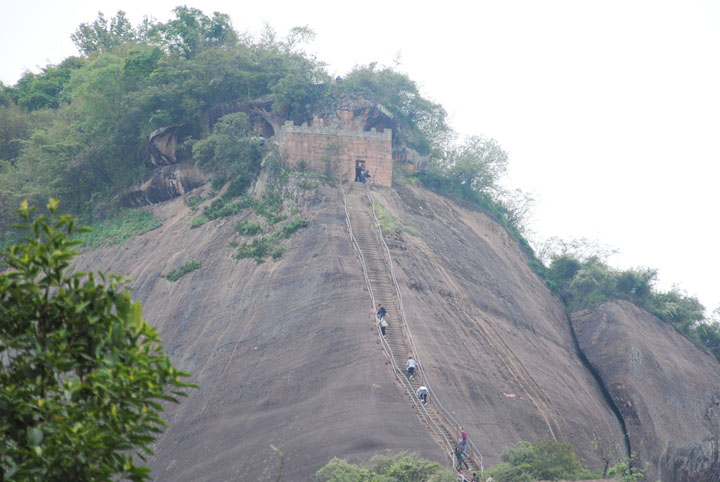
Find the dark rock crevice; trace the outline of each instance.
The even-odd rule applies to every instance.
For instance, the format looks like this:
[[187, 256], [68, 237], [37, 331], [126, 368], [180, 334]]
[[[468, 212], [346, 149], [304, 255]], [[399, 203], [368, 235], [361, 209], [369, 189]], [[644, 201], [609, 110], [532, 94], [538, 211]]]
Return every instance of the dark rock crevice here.
[[566, 317], [572, 338], [574, 348], [579, 359], [595, 380], [599, 389], [602, 394], [603, 398], [612, 412], [615, 416], [622, 432], [622, 444], [626, 458], [631, 456], [632, 450], [625, 420], [623, 416], [622, 412], [616, 403], [604, 381], [602, 376], [596, 368], [588, 359], [579, 344], [571, 318], [568, 316]]

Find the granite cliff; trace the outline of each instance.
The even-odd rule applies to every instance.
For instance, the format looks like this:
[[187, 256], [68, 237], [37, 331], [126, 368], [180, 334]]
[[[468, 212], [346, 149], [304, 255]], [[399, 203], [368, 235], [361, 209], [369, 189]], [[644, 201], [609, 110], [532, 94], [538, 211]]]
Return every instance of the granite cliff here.
[[[284, 480], [313, 480], [315, 471], [336, 456], [356, 462], [386, 450], [419, 452], [422, 456], [445, 463], [447, 459], [415, 414], [412, 403], [398, 385], [380, 345], [361, 266], [348, 236], [342, 195], [337, 185], [323, 184], [313, 191], [293, 190], [299, 212], [311, 224], [292, 238], [284, 257], [258, 265], [252, 260], [234, 260], [228, 243], [237, 239], [236, 222], [251, 216], [249, 210], [190, 229], [193, 212], [178, 198], [147, 208], [164, 220], [162, 227], [130, 240], [120, 248], [109, 246], [82, 253], [78, 268], [119, 273], [131, 277], [134, 297], [143, 302], [145, 318], [158, 327], [175, 365], [194, 374], [192, 380], [201, 386], [178, 406], [167, 407], [168, 430], [157, 441], [151, 466], [158, 481], [233, 480], [275, 480], [282, 467]], [[647, 313], [621, 302], [574, 315], [571, 325], [563, 306], [533, 271], [519, 243], [489, 216], [462, 208], [422, 188], [402, 184], [393, 188], [374, 188], [374, 196], [404, 229], [386, 232], [418, 357], [437, 396], [477, 444], [486, 467], [499, 462], [499, 453], [517, 441], [547, 439], [569, 442], [591, 467], [602, 469], [606, 457], [618, 462], [632, 448], [661, 480], [717, 480], [719, 364]], [[202, 261], [202, 267], [173, 283], [161, 276], [191, 259]], [[593, 447], [593, 441], [604, 441], [604, 453]], [[633, 411], [622, 403], [631, 400]]]

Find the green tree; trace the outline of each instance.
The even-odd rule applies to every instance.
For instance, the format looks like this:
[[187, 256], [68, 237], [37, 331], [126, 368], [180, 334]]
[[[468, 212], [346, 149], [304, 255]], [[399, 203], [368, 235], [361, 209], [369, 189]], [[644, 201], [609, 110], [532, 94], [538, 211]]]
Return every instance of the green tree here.
[[201, 51], [211, 47], [228, 46], [234, 45], [238, 39], [237, 34], [234, 30], [229, 16], [215, 11], [212, 17], [208, 17], [201, 10], [184, 6], [178, 6], [173, 10], [176, 18], [165, 23], [156, 25], [152, 33], [161, 39], [161, 43], [170, 53], [181, 55], [187, 58], [191, 58]]
[[445, 148], [452, 134], [451, 130], [447, 124], [447, 113], [441, 105], [432, 102], [422, 96], [416, 83], [407, 76], [388, 67], [379, 68], [375, 62], [365, 66], [355, 67], [336, 88], [342, 92], [362, 94], [379, 103], [391, 112], [398, 128], [403, 134], [402, 139], [411, 147], [423, 155], [440, 152]]
[[27, 138], [29, 129], [29, 122], [28, 115], [13, 102], [11, 100], [5, 105], [0, 105], [0, 160], [13, 161], [20, 156], [22, 145], [22, 141]]
[[342, 459], [334, 458], [325, 466], [316, 472], [316, 478], [317, 482], [390, 482], [401, 481], [424, 482], [451, 482], [455, 480], [455, 476], [444, 468], [438, 463], [424, 459], [413, 453], [402, 453], [398, 454], [376, 455], [364, 466], [353, 465]]
[[470, 186], [475, 191], [491, 195], [498, 193], [498, 182], [501, 176], [505, 174], [508, 162], [508, 155], [501, 147], [498, 142], [493, 139], [482, 136], [471, 136], [462, 145], [449, 149], [446, 153], [443, 163], [451, 180], [458, 184]]
[[573, 451], [571, 444], [545, 440], [533, 444], [523, 441], [517, 443], [512, 447], [504, 451], [500, 457], [504, 464], [497, 465], [488, 471], [498, 482], [530, 482], [536, 480], [556, 480], [560, 479], [575, 480], [586, 478], [591, 478], [596, 475], [583, 466], [582, 462]]
[[71, 38], [80, 52], [88, 56], [111, 51], [113, 48], [130, 43], [135, 42], [138, 37], [136, 32], [133, 28], [124, 11], [119, 10], [115, 16], [111, 18], [109, 23], [102, 12], [98, 12], [98, 18], [91, 23], [85, 23], [81, 24]]
[[195, 161], [199, 166], [216, 173], [222, 178], [229, 178], [234, 181], [229, 188], [233, 197], [241, 195], [254, 179], [259, 171], [262, 158], [262, 149], [258, 139], [250, 136], [250, 128], [247, 116], [243, 113], [234, 113], [223, 116], [215, 125], [212, 134], [206, 138], [195, 143], [192, 148]]
[[644, 469], [637, 466], [637, 461], [635, 455], [631, 453], [631, 456], [609, 469], [607, 475], [615, 480], [622, 482], [636, 482], [644, 479]]
[[175, 369], [159, 344], [160, 338], [141, 316], [141, 303], [132, 301], [123, 281], [116, 275], [104, 276], [81, 272], [67, 273], [74, 254], [72, 236], [75, 221], [69, 216], [56, 217], [57, 203], [52, 200], [48, 205], [50, 216], [38, 216], [24, 202], [19, 212], [24, 222], [19, 227], [29, 234], [23, 243], [9, 247], [1, 256], [10, 269], [0, 275], [0, 464], [4, 480], [42, 481], [148, 479], [150, 470], [134, 458], [153, 454], [150, 445], [165, 424], [160, 415], [163, 401], [176, 401], [190, 385], [180, 379], [189, 375]]
[[41, 73], [37, 74], [26, 72], [14, 87], [6, 88], [9, 96], [20, 106], [30, 111], [46, 108], [57, 108], [65, 101], [63, 91], [69, 82], [73, 72], [81, 68], [86, 60], [78, 57], [69, 57], [58, 65], [50, 65], [43, 68]]

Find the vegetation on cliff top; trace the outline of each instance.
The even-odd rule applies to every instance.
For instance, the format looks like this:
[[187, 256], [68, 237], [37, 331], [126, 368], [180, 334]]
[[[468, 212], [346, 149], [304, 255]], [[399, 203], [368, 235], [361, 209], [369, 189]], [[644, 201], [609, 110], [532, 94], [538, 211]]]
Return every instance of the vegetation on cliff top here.
[[[117, 195], [146, 177], [151, 167], [147, 164], [146, 139], [158, 127], [174, 126], [180, 137], [179, 155], [187, 157], [191, 151], [199, 165], [219, 175], [251, 176], [258, 165], [258, 146], [249, 141], [237, 146], [226, 143], [227, 136], [248, 128], [240, 115], [220, 121], [209, 134], [224, 105], [255, 99], [272, 93], [271, 114], [278, 119], [309, 120], [316, 111], [331, 110], [341, 94], [361, 94], [386, 106], [405, 134], [407, 144], [425, 154], [440, 149], [434, 145], [448, 129], [443, 108], [421, 97], [416, 83], [403, 74], [374, 65], [358, 66], [340, 82], [331, 81], [321, 62], [300, 50], [303, 42], [313, 37], [308, 28], [295, 28], [282, 40], [269, 28], [257, 39], [235, 32], [227, 15], [216, 13], [211, 17], [194, 8], [176, 7], [174, 18], [162, 24], [147, 20], [133, 27], [121, 11], [109, 21], [101, 14], [94, 22], [81, 25], [72, 37], [82, 55], [42, 69], [38, 74], [28, 72], [13, 86], [0, 86], [0, 207], [0, 232], [9, 228], [12, 210], [24, 199], [37, 204], [51, 196], [59, 199], [64, 209], [88, 219], [103, 217], [116, 208]], [[241, 166], [216, 161], [233, 157], [250, 159]]]
[[563, 301], [570, 312], [588, 308], [592, 308], [605, 301], [617, 299], [623, 299], [629, 301], [653, 314], [673, 327], [700, 346], [704, 347], [720, 361], [720, 309], [716, 309], [710, 318], [706, 320], [704, 307], [695, 297], [689, 296], [676, 288], [666, 291], [657, 290], [654, 286], [658, 271], [647, 268], [620, 270], [610, 267], [605, 260], [608, 254], [596, 246], [591, 246], [585, 241], [578, 241], [571, 243], [555, 241], [555, 246], [550, 246], [544, 256], [548, 261], [548, 267], [541, 270], [547, 284]]
[[[487, 212], [508, 229], [528, 253], [532, 265], [572, 309], [589, 306], [603, 299], [626, 298], [653, 312], [720, 356], [720, 324], [703, 322], [700, 303], [677, 292], [657, 293], [652, 290], [654, 271], [614, 272], [599, 260], [579, 259], [572, 276], [561, 270], [573, 263], [561, 257], [544, 267], [522, 235], [530, 199], [521, 192], [501, 189], [498, 181], [507, 168], [507, 155], [494, 140], [477, 135], [457, 144], [443, 108], [422, 96], [416, 83], [405, 74], [374, 64], [356, 67], [340, 81], [332, 81], [322, 62], [300, 49], [314, 34], [306, 27], [295, 28], [282, 40], [268, 27], [257, 39], [234, 31], [229, 16], [217, 12], [210, 16], [197, 9], [181, 6], [174, 10], [175, 17], [163, 24], [147, 19], [134, 27], [120, 10], [109, 22], [101, 13], [95, 21], [80, 25], [72, 37], [81, 55], [44, 68], [39, 74], [27, 73], [13, 86], [0, 86], [0, 243], [18, 239], [9, 229], [13, 209], [26, 199], [37, 205], [50, 196], [61, 199], [63, 208], [94, 222], [116, 212], [118, 195], [147, 176], [150, 170], [145, 149], [148, 134], [159, 127], [174, 126], [179, 135], [178, 156], [193, 160], [197, 166], [210, 173], [218, 187], [229, 181], [226, 197], [242, 196], [259, 171], [263, 153], [243, 113], [221, 116], [222, 106], [272, 94], [270, 112], [276, 118], [309, 121], [314, 113], [332, 110], [343, 95], [361, 95], [384, 106], [392, 115], [402, 142], [430, 158], [429, 167], [413, 175], [423, 185], [464, 205]], [[210, 211], [193, 222], [196, 227], [212, 219]], [[228, 210], [232, 204], [222, 201], [222, 208]]]

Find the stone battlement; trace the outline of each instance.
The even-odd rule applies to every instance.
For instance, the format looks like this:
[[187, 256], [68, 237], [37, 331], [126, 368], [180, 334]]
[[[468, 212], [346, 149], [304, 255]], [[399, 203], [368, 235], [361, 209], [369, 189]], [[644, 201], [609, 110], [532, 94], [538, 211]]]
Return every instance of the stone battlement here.
[[367, 138], [385, 139], [392, 140], [392, 132], [389, 128], [379, 133], [374, 127], [369, 131], [364, 131], [360, 129], [355, 130], [346, 128], [337, 128], [321, 126], [308, 126], [305, 122], [300, 126], [294, 125], [292, 120], [286, 122], [281, 128], [281, 137], [286, 133], [298, 133], [317, 134], [341, 136], [347, 136]]
[[371, 184], [391, 187], [392, 181], [392, 131], [388, 129], [378, 133], [374, 128], [369, 131], [355, 130], [344, 127], [327, 127], [323, 124], [310, 126], [306, 125], [296, 126], [289, 120], [281, 127], [279, 138], [282, 148], [288, 157], [288, 161], [293, 165], [303, 164], [315, 171], [330, 173], [342, 180], [355, 181], [356, 167], [360, 165], [371, 174]]

